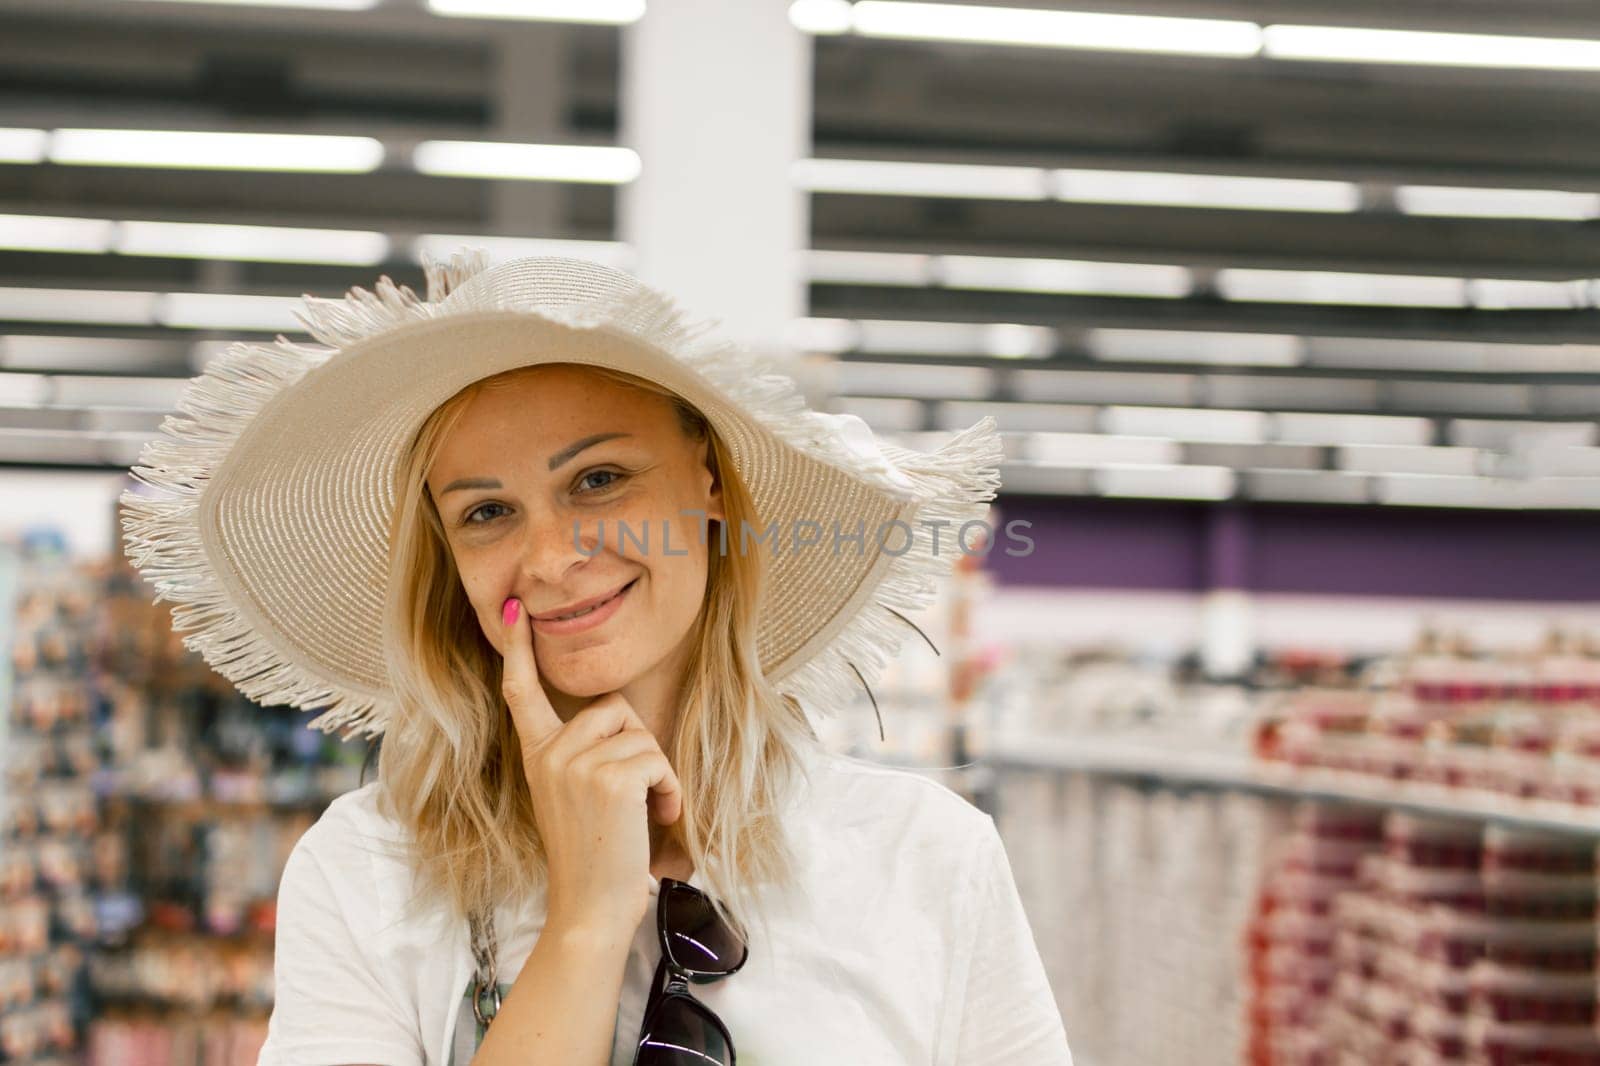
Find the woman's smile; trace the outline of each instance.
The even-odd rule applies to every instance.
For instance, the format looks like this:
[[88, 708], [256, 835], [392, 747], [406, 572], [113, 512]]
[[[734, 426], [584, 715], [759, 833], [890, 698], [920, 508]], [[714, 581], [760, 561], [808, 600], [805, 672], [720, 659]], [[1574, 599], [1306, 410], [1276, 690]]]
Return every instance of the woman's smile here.
[[529, 618], [536, 633], [551, 636], [581, 632], [601, 626], [620, 610], [638, 579], [634, 578], [609, 599], [578, 614], [564, 617], [542, 618], [535, 617]]

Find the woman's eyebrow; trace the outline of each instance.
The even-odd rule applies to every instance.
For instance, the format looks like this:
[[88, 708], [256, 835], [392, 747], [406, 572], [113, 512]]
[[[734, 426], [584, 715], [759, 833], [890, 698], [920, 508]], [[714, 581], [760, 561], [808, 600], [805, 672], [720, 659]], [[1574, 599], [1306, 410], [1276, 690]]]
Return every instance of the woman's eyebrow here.
[[[552, 472], [587, 448], [611, 439], [629, 437], [633, 434], [621, 432], [611, 432], [592, 435], [572, 443], [551, 456], [548, 462], [548, 467]], [[440, 497], [459, 489], [498, 489], [502, 487], [500, 480], [490, 478], [462, 478], [452, 482], [439, 493]]]
[[579, 440], [569, 445], [551, 456], [548, 462], [548, 469], [553, 471], [585, 449], [602, 442], [613, 439], [632, 436], [628, 433], [618, 432], [609, 432], [590, 436]]

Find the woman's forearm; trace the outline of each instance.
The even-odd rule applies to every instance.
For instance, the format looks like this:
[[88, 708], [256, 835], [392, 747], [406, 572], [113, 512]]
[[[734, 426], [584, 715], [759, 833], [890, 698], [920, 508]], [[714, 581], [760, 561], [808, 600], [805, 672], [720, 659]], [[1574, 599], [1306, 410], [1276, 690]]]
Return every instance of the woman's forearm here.
[[545, 926], [500, 1007], [470, 1066], [609, 1066], [622, 982], [633, 933], [560, 923]]

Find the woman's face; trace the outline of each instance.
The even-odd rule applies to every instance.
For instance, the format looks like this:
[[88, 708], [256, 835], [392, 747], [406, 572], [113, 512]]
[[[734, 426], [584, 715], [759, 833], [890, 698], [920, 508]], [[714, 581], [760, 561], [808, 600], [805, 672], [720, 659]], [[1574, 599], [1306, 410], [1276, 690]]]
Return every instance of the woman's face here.
[[[707, 580], [709, 536], [704, 519], [723, 519], [721, 494], [707, 465], [708, 442], [687, 437], [669, 400], [574, 367], [543, 366], [479, 392], [445, 442], [427, 480], [467, 595], [488, 640], [505, 655], [501, 604], [517, 596], [532, 616], [536, 662], [546, 684], [572, 696], [590, 697], [620, 689], [680, 651], [701, 608]], [[537, 619], [626, 587], [625, 593], [584, 622], [546, 627]]]

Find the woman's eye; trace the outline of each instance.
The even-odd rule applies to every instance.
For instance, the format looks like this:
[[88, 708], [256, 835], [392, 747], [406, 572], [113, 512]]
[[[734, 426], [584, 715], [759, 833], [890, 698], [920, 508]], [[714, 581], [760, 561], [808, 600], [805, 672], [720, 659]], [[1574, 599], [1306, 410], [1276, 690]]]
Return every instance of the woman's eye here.
[[588, 483], [590, 478], [605, 477], [612, 479], [593, 486], [591, 491], [596, 491], [610, 487], [623, 476], [620, 472], [611, 470], [597, 470], [586, 473], [579, 481], [580, 486]]
[[486, 522], [474, 522], [475, 515], [479, 515], [486, 511], [493, 511], [494, 507], [501, 507], [505, 504], [483, 504], [466, 513], [466, 517], [462, 517], [461, 521], [461, 525], [482, 525]]

